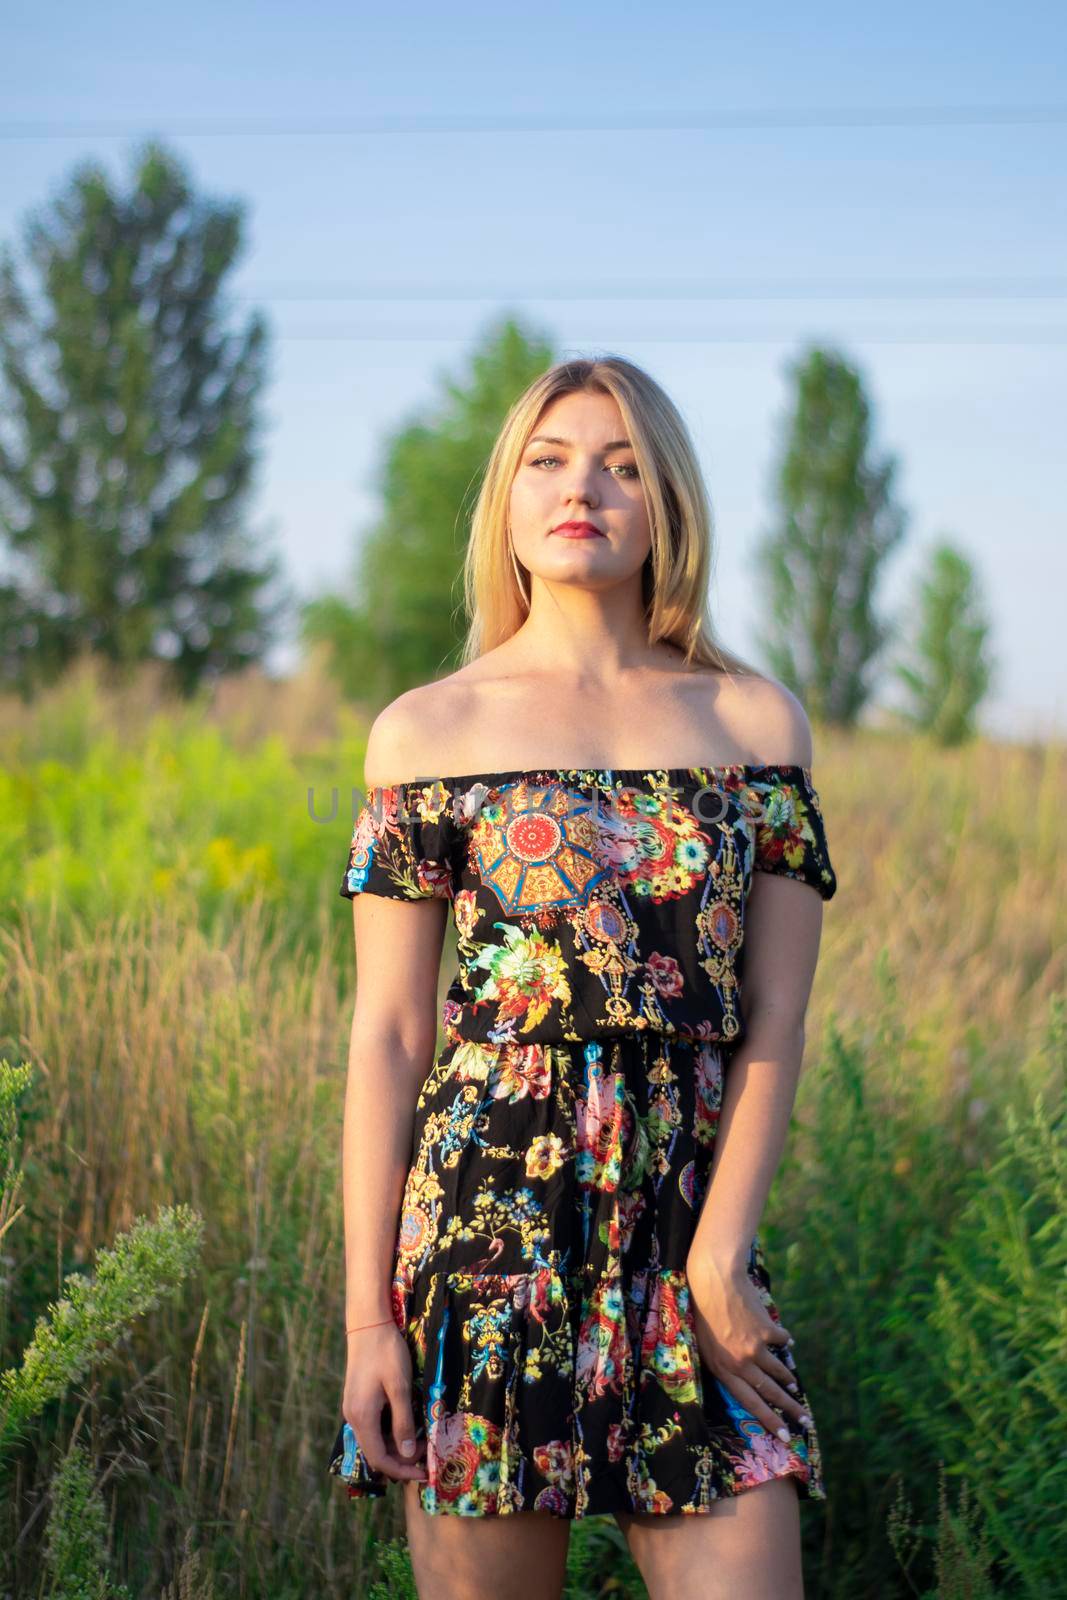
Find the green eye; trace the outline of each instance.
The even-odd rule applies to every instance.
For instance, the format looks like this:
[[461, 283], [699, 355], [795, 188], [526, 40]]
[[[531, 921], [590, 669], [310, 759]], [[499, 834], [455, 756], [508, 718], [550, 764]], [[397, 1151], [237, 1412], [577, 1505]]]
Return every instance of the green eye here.
[[[613, 472], [619, 472], [630, 475], [633, 479], [639, 477], [639, 470], [635, 464], [617, 464], [609, 469]], [[536, 457], [530, 462], [531, 466], [536, 467], [548, 462], [559, 462], [560, 458], [549, 455]]]

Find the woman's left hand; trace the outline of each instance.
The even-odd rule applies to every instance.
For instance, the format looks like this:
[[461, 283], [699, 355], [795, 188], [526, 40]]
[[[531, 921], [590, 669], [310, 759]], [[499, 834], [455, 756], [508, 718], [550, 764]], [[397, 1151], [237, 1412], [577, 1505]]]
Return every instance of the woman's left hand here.
[[805, 1427], [811, 1421], [801, 1400], [794, 1376], [783, 1360], [773, 1353], [772, 1345], [786, 1346], [793, 1341], [787, 1329], [770, 1317], [745, 1267], [726, 1269], [707, 1258], [686, 1263], [698, 1349], [705, 1364], [727, 1391], [769, 1431], [781, 1437], [782, 1419], [771, 1407], [777, 1407]]

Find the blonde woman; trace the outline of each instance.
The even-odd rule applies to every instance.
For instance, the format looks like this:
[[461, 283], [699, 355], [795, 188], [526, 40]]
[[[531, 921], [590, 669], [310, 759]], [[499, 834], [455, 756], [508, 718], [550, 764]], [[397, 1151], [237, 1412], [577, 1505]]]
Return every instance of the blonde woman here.
[[[420, 1596], [557, 1597], [562, 1589], [571, 1518], [614, 1515], [654, 1600], [802, 1596], [798, 1500], [826, 1498], [814, 1422], [756, 1234], [793, 1108], [825, 900], [836, 890], [812, 768], [811, 727], [795, 695], [714, 643], [706, 612], [711, 551], [710, 512], [688, 429], [664, 391], [635, 364], [611, 358], [562, 362], [535, 381], [511, 408], [492, 452], [473, 518], [464, 574], [470, 629], [460, 670], [402, 695], [376, 717], [367, 744], [365, 785], [341, 891], [353, 900], [357, 979], [343, 1135], [347, 1367], [340, 1429], [329, 1463], [355, 1499], [402, 1480], [411, 1557]], [[450, 903], [460, 957], [437, 1028], [438, 970]]]

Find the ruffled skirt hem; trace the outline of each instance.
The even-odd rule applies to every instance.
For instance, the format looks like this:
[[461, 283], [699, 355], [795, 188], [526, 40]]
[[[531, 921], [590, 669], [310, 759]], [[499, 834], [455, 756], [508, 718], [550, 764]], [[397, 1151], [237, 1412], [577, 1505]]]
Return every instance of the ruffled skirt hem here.
[[[618, 1513], [675, 1515], [708, 1513], [719, 1499], [733, 1497], [763, 1483], [793, 1477], [800, 1499], [826, 1500], [825, 1488], [814, 1477], [800, 1447], [780, 1445], [788, 1459], [784, 1467], [773, 1466], [735, 1479], [732, 1486], [707, 1496], [697, 1483], [692, 1494], [675, 1504], [662, 1491], [654, 1490], [650, 1498], [637, 1501], [630, 1495], [607, 1496], [600, 1487], [591, 1493], [583, 1509], [577, 1509], [577, 1495], [562, 1495], [547, 1489], [536, 1496], [531, 1506], [515, 1502], [514, 1496], [498, 1496], [493, 1503], [442, 1498], [434, 1485], [419, 1484], [419, 1497], [422, 1508], [427, 1514], [482, 1515], [504, 1515], [529, 1509], [571, 1520]], [[346, 1477], [341, 1467], [344, 1455], [352, 1446], [345, 1441], [346, 1423], [338, 1437], [337, 1465], [330, 1469], [344, 1481], [348, 1500], [375, 1499], [386, 1496], [389, 1480], [368, 1468], [365, 1462]]]
[[[394, 1285], [394, 1316], [411, 1349], [416, 1437], [426, 1440], [427, 1481], [419, 1483], [419, 1500], [427, 1514], [502, 1515], [534, 1509], [569, 1519], [616, 1513], [697, 1514], [711, 1510], [716, 1501], [778, 1478], [793, 1477], [801, 1499], [826, 1500], [817, 1433], [783, 1413], [788, 1442], [771, 1433], [721, 1385], [699, 1357], [685, 1272], [666, 1269], [638, 1271], [625, 1285], [617, 1274], [564, 1273], [551, 1260], [530, 1273], [436, 1272], [421, 1277], [414, 1295]], [[368, 1465], [351, 1425], [341, 1422], [327, 1468], [344, 1483], [350, 1499], [380, 1498], [393, 1480]], [[773, 1321], [779, 1321], [757, 1237], [747, 1271]], [[776, 1345], [774, 1352], [789, 1363], [802, 1405], [811, 1413], [793, 1358]]]

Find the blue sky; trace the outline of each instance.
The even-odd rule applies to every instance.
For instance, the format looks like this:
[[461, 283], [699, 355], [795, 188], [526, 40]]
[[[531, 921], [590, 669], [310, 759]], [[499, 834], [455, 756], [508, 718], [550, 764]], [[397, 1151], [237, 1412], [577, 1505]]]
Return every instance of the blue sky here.
[[999, 677], [983, 718], [988, 732], [1008, 737], [1065, 731], [1067, 280], [1067, 16], [1059, 6], [765, 6], [757, 13], [707, 6], [417, 5], [401, 8], [187, 3], [180, 11], [108, 3], [81, 9], [46, 1], [6, 10], [0, 34], [0, 235], [15, 243], [26, 213], [60, 188], [77, 161], [92, 155], [123, 180], [137, 140], [156, 134], [186, 160], [199, 191], [248, 202], [248, 249], [231, 287], [267, 313], [274, 336], [265, 446], [252, 523], [282, 553], [302, 593], [345, 583], [360, 533], [375, 515], [374, 472], [385, 433], [434, 398], [442, 374], [462, 376], [473, 341], [506, 311], [550, 336], [559, 354], [621, 353], [649, 368], [685, 412], [707, 476], [719, 541], [712, 612], [727, 643], [750, 652], [760, 599], [752, 571], [752, 544], [771, 516], [770, 481], [788, 395], [786, 365], [811, 339], [827, 340], [860, 366], [874, 408], [876, 449], [899, 457], [898, 489], [910, 526], [879, 591], [884, 606], [901, 615], [931, 541], [949, 536], [975, 560], [992, 616]]

